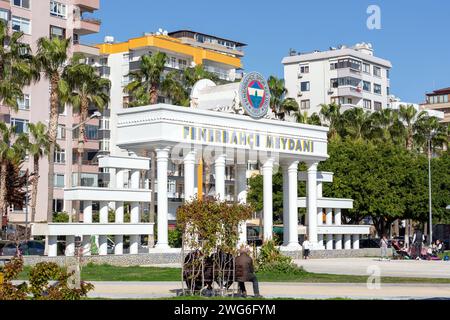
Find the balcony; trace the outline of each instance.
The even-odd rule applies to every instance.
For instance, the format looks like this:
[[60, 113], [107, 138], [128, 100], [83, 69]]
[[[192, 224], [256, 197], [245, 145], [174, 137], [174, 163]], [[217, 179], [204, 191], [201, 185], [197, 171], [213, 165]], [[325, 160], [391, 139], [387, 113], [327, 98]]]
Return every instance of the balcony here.
[[87, 11], [92, 12], [99, 9], [100, 7], [100, 0], [73, 0], [73, 4], [77, 6], [83, 11]]
[[362, 98], [363, 96], [362, 88], [350, 86], [341, 86], [337, 88], [334, 89], [337, 89], [337, 95], [340, 96], [347, 96], [351, 97]]
[[98, 66], [100, 67], [96, 67], [96, 68], [98, 72], [101, 77], [109, 77], [111, 72], [111, 68], [108, 66]]
[[74, 32], [80, 35], [84, 35], [91, 34], [99, 33], [100, 30], [101, 20], [94, 18], [90, 18], [79, 16], [75, 16], [74, 19]]
[[100, 55], [99, 54], [99, 49], [96, 47], [91, 46], [78, 43], [74, 43], [73, 46], [74, 53], [79, 53], [83, 54], [88, 57], [92, 57]]

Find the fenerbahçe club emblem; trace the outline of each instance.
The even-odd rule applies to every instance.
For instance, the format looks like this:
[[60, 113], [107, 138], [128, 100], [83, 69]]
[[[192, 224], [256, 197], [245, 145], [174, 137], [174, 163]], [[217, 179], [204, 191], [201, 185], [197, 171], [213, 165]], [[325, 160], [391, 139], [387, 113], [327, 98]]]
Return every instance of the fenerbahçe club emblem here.
[[244, 109], [248, 115], [255, 119], [259, 119], [263, 117], [267, 114], [269, 108], [270, 100], [270, 91], [267, 82], [263, 76], [259, 73], [255, 72], [252, 72], [245, 75], [241, 81], [239, 90], [241, 103]]

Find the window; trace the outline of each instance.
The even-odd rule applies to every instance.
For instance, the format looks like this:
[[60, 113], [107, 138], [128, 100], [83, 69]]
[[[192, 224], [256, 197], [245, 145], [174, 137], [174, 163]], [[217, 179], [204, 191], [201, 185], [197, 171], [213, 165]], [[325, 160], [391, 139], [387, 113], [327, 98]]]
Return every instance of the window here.
[[128, 75], [124, 75], [122, 78], [122, 86], [126, 86], [130, 81], [130, 77]]
[[301, 65], [300, 68], [300, 73], [304, 74], [305, 73], [309, 73], [309, 65]]
[[58, 164], [64, 164], [66, 160], [65, 154], [65, 150], [63, 149], [59, 149], [61, 150], [55, 150], [54, 158], [54, 162]]
[[371, 73], [370, 68], [370, 64], [366, 63], [363, 63], [363, 72], [370, 74]]
[[372, 109], [372, 105], [370, 104], [372, 104], [371, 100], [366, 100], [365, 98], [363, 102], [364, 104], [364, 108], [367, 109], [371, 110]]
[[108, 139], [104, 139], [99, 142], [99, 147], [101, 151], [105, 152], [109, 152], [110, 150], [110, 140]]
[[390, 94], [390, 87], [387, 87], [386, 90], [388, 97]]
[[54, 177], [54, 187], [57, 188], [64, 188], [65, 186], [65, 178], [64, 174], [55, 174]]
[[26, 34], [31, 34], [31, 24], [29, 19], [21, 18], [22, 17], [13, 16], [12, 19], [12, 29], [16, 31], [22, 32]]
[[306, 91], [310, 91], [310, 83], [309, 81], [307, 82], [301, 82], [301, 90], [302, 92]]
[[58, 27], [50, 25], [50, 39], [57, 38], [61, 39], [65, 39], [66, 34], [66, 30], [63, 28]]
[[28, 125], [29, 121], [27, 120], [15, 118], [11, 118], [11, 126], [14, 126], [15, 128], [15, 133], [19, 134], [28, 132]]
[[366, 81], [363, 81], [363, 90], [369, 92], [371, 92], [371, 83]]
[[62, 140], [64, 140], [66, 137], [66, 130], [65, 125], [58, 125], [57, 132], [57, 139]]
[[100, 121], [100, 128], [98, 129], [103, 130], [109, 130], [109, 126], [110, 120], [109, 118], [101, 118]]
[[300, 108], [303, 110], [308, 109], [310, 109], [310, 100], [302, 100], [300, 104]]
[[345, 104], [345, 97], [334, 97], [330, 99], [332, 100], [331, 101], [332, 103], [340, 105]]
[[[81, 173], [81, 177], [80, 181], [82, 187], [98, 187], [98, 174], [90, 173]], [[72, 178], [73, 183], [72, 184], [73, 187], [76, 187], [78, 183], [78, 173], [73, 173]]]
[[381, 77], [381, 68], [379, 67], [374, 66], [374, 75], [378, 77]]
[[6, 22], [10, 21], [9, 20], [9, 11], [4, 9], [0, 9], [0, 20], [2, 20]]
[[30, 8], [30, 0], [13, 0], [13, 4], [16, 6], [28, 9]]
[[382, 92], [381, 85], [377, 84], [374, 84], [374, 93], [377, 94], [382, 94]]
[[388, 68], [386, 71], [386, 76], [389, 80], [390, 76], [390, 71]]
[[360, 71], [361, 69], [361, 62], [357, 60], [351, 59], [341, 59], [336, 62], [331, 62], [330, 65], [330, 69], [332, 70], [345, 68], [349, 68]]
[[183, 59], [178, 59], [179, 68], [184, 70], [185, 69], [187, 68], [187, 61]]
[[356, 78], [350, 77], [342, 77], [344, 78], [331, 79], [331, 83], [330, 84], [332, 88], [337, 88], [341, 86], [351, 86], [356, 87], [360, 86], [360, 82], [361, 80]]
[[53, 209], [54, 213], [58, 213], [63, 212], [64, 204], [64, 200], [62, 199], [53, 199]]
[[383, 110], [382, 109], [382, 103], [380, 102], [374, 102], [374, 110], [379, 111]]
[[123, 63], [129, 63], [130, 59], [130, 54], [128, 53], [124, 53], [123, 56]]
[[353, 104], [353, 99], [351, 98], [347, 98], [347, 104]]
[[50, 1], [50, 12], [51, 16], [62, 18], [64, 18], [64, 20], [67, 16], [67, 12], [66, 5], [55, 1]]
[[20, 110], [29, 110], [30, 108], [30, 95], [28, 94], [24, 94], [22, 99], [18, 99], [17, 101], [18, 107]]

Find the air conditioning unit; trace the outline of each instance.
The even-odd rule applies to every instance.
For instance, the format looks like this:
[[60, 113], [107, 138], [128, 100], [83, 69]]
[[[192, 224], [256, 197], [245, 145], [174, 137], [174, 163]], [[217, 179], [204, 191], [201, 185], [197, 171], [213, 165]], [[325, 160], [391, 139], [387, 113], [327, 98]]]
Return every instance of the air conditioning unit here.
[[296, 95], [299, 97], [303, 96], [303, 94], [304, 93], [300, 92]]
[[303, 78], [303, 74], [302, 73], [298, 73], [298, 77], [299, 79]]
[[330, 89], [327, 91], [328, 95], [332, 95], [334, 92], [334, 90]]

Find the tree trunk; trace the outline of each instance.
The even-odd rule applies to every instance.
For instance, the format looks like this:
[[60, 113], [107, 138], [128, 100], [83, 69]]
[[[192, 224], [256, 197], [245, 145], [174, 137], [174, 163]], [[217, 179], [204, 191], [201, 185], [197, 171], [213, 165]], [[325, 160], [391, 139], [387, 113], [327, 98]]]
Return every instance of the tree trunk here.
[[48, 158], [49, 165], [48, 176], [48, 191], [47, 214], [47, 222], [52, 222], [53, 216], [53, 206], [54, 184], [54, 156], [56, 145], [58, 123], [59, 111], [59, 107], [58, 84], [60, 79], [59, 74], [53, 74], [50, 80], [51, 86], [50, 109], [50, 120], [48, 133], [49, 135], [49, 140], [50, 144]]
[[150, 104], [157, 104], [158, 102], [158, 90], [156, 85], [152, 85], [150, 89]]
[[[80, 123], [78, 139], [78, 144], [77, 175], [77, 187], [81, 187], [82, 163], [84, 152], [85, 136], [86, 126], [85, 122], [88, 117], [88, 104], [89, 104], [87, 99], [83, 97], [81, 100], [80, 111]], [[77, 217], [76, 219], [78, 223], [80, 220], [80, 215], [81, 207], [77, 212]]]
[[2, 217], [7, 215], [7, 198], [6, 200], [7, 195], [6, 182], [6, 177], [7, 163], [5, 160], [1, 163], [1, 167], [0, 172], [1, 172], [0, 179], [0, 217], [2, 220]]
[[37, 193], [38, 189], [39, 173], [39, 156], [35, 154], [33, 161], [34, 169], [33, 167], [34, 173], [34, 174], [32, 182], [32, 190], [31, 209], [31, 222], [35, 222], [36, 216]]

